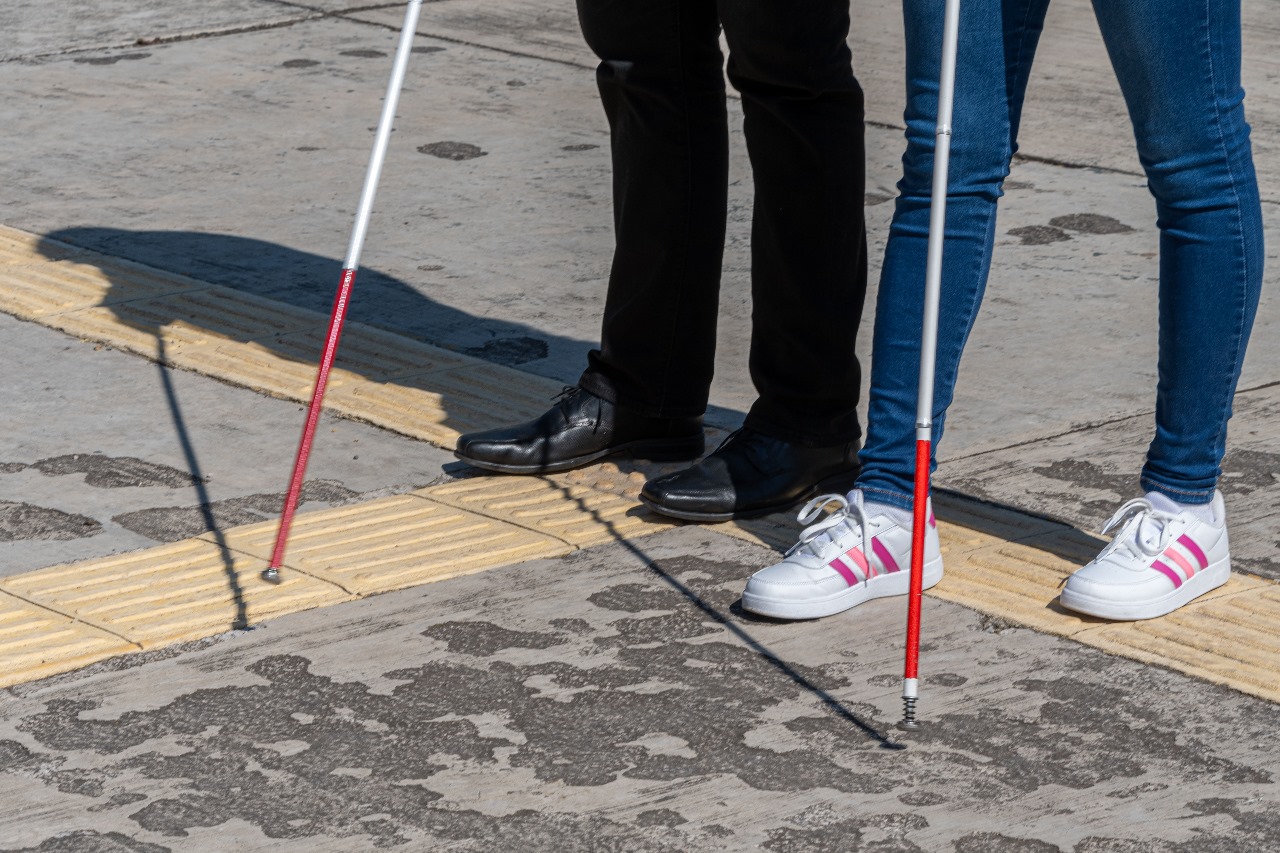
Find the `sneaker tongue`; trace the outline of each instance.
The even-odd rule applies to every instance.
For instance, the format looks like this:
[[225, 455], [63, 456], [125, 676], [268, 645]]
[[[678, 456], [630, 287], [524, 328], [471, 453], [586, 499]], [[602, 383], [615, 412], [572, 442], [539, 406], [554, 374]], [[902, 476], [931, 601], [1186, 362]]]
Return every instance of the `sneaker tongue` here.
[[[1137, 538], [1142, 544], [1145, 550], [1149, 552], [1159, 547], [1168, 519], [1154, 517], [1151, 513], [1145, 513], [1142, 518], [1135, 532]], [[1180, 509], [1177, 504], [1165, 495], [1153, 492], [1146, 496], [1152, 507], [1156, 512], [1172, 515], [1180, 514]]]

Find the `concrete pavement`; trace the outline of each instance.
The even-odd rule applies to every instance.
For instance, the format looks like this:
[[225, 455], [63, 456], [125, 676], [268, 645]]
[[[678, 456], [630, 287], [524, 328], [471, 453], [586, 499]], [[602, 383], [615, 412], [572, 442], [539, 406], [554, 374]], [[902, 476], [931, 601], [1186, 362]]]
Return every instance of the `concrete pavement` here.
[[[809, 626], [755, 622], [733, 607], [743, 579], [795, 533], [786, 518], [753, 529], [685, 528], [585, 539], [559, 556], [261, 622], [250, 632], [205, 628], [196, 641], [104, 661], [0, 696], [0, 850], [432, 849], [1265, 850], [1277, 847], [1275, 706], [1186, 674], [1234, 683], [1200, 666], [1219, 631], [1246, 630], [1251, 649], [1280, 648], [1276, 625], [1218, 608], [1212, 630], [1158, 619], [1143, 654], [1109, 640], [1130, 661], [1051, 635], [1056, 616], [1009, 618], [959, 573], [927, 605], [925, 735], [893, 747], [902, 614], [890, 601]], [[79, 272], [103, 283], [102, 305], [120, 303], [137, 277], [109, 273], [113, 256], [226, 289], [271, 316], [328, 309], [401, 6], [230, 1], [166, 6], [116, 0], [83, 5], [75, 16], [20, 2], [0, 12], [7, 33], [4, 116], [24, 144], [0, 193], [4, 224], [39, 236], [9, 269], [58, 264], [63, 243], [105, 253]], [[507, 370], [489, 390], [496, 417], [574, 378], [595, 335], [610, 247], [607, 138], [570, 6], [443, 0], [427, 6], [355, 302], [355, 321], [405, 337], [405, 351], [453, 353]], [[1133, 490], [1155, 381], [1151, 204], [1135, 168], [1084, 6], [1056, 3], [1032, 92], [1023, 149], [1003, 212], [997, 267], [953, 409], [938, 482], [957, 491], [1090, 529]], [[167, 370], [118, 346], [173, 362], [181, 353], [140, 348], [199, 338], [307, 367], [290, 336], [247, 334], [234, 318], [111, 309], [94, 342], [2, 317], [11, 392], [0, 459], [4, 575], [112, 555], [201, 534], [210, 543], [274, 511], [301, 420], [296, 404], [253, 393], [282, 390], [214, 370], [199, 357]], [[1241, 388], [1225, 482], [1239, 567], [1264, 579], [1232, 600], [1248, 603], [1274, 598], [1277, 476], [1275, 299], [1265, 298]], [[348, 419], [328, 419], [312, 469], [311, 508], [361, 505], [458, 482], [442, 437], [479, 410], [449, 390], [426, 441]], [[897, 154], [893, 10], [866, 10], [853, 41], [871, 100], [869, 214], [874, 246], [882, 247]], [[748, 177], [738, 131], [713, 423], [732, 428], [751, 398], [745, 368]], [[1279, 23], [1269, 5], [1251, 3], [1246, 73], [1255, 128], [1277, 118], [1274, 57], [1261, 39]], [[1079, 537], [1038, 528], [1059, 552], [1030, 587], [1044, 604]], [[575, 484], [621, 502], [644, 469], [600, 473]], [[438, 393], [440, 387], [355, 368], [352, 383], [374, 382], [390, 393]], [[1279, 170], [1267, 135], [1255, 134], [1264, 197], [1273, 211]], [[212, 565], [223, 586], [253, 579], [221, 555]], [[1016, 535], [985, 522], [992, 549]]]

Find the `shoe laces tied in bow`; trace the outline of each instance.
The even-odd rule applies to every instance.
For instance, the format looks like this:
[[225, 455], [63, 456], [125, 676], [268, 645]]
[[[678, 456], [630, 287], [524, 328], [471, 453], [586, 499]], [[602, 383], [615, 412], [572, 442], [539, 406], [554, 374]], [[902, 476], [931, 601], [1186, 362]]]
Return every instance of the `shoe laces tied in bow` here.
[[[854, 529], [852, 525], [856, 521], [862, 537], [861, 541], [864, 548], [869, 540], [869, 524], [864, 511], [861, 492], [855, 492], [852, 502], [846, 495], [828, 494], [812, 498], [799, 512], [797, 519], [801, 524], [810, 525], [803, 529], [796, 545], [788, 551], [787, 557], [806, 549], [812, 556], [822, 559], [821, 550], [832, 542], [838, 533]], [[835, 503], [837, 509], [815, 523], [827, 506]], [[844, 528], [840, 532], [835, 528]]]
[[1101, 533], [1105, 535], [1114, 530], [1120, 530], [1112, 542], [1111, 551], [1120, 550], [1138, 559], [1156, 557], [1166, 549], [1172, 537], [1171, 523], [1177, 520], [1179, 516], [1156, 509], [1146, 498], [1136, 498], [1122, 505], [1102, 529]]

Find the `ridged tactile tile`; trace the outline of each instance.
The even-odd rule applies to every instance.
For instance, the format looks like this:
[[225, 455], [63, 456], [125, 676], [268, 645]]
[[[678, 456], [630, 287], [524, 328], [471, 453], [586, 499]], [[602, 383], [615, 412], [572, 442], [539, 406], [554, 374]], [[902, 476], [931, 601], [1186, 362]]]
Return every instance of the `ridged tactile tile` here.
[[151, 360], [173, 365], [202, 363], [199, 354], [209, 351], [218, 338], [206, 329], [179, 321], [161, 326], [150, 326], [142, 322], [125, 322], [114, 306], [103, 307], [99, 306], [45, 316], [37, 320], [42, 324], [83, 340], [105, 343], [117, 349], [143, 356]]
[[736, 520], [717, 525], [710, 529], [772, 549], [779, 552], [784, 552], [796, 543], [803, 526], [798, 523], [793, 513], [779, 513], [761, 518]]
[[1070, 636], [1097, 622], [1070, 613], [1056, 606], [1061, 584], [1078, 565], [1031, 546], [997, 541], [991, 545], [944, 556], [944, 580], [930, 591], [931, 595], [1049, 633]]
[[[410, 495], [404, 495], [298, 515], [292, 526], [282, 574], [296, 578], [298, 570], [333, 583], [359, 596], [428, 583], [522, 561], [563, 555], [572, 549], [555, 539], [511, 524]], [[234, 529], [225, 535], [231, 547], [269, 560], [279, 525], [273, 521]]]
[[149, 298], [186, 291], [208, 289], [210, 285], [126, 262], [95, 256], [92, 262], [84, 260], [90, 255], [82, 254], [66, 260], [24, 264], [0, 264], [0, 309], [23, 319], [38, 319], [94, 306], [121, 304], [138, 299]]
[[[244, 357], [253, 353], [254, 341], [325, 322], [322, 317], [222, 287], [209, 287], [201, 290], [107, 305], [96, 305], [42, 317], [41, 323], [84, 339], [106, 342], [118, 348], [207, 375], [237, 381], [242, 360], [254, 364]], [[315, 364], [298, 367], [314, 380]], [[309, 379], [306, 393], [309, 399]]]
[[[356, 323], [348, 323], [344, 329], [334, 368], [347, 371], [367, 379], [379, 381], [461, 367], [474, 363], [472, 358], [383, 330]], [[324, 346], [327, 327], [323, 322], [300, 331], [259, 342], [280, 358], [316, 364]]]
[[[200, 354], [200, 363], [191, 369], [222, 378], [234, 377], [235, 382], [278, 397], [306, 402], [310, 400], [327, 327], [326, 320], [317, 316], [311, 330], [265, 337], [250, 342], [225, 341]], [[355, 383], [377, 386], [386, 394], [401, 377], [454, 368], [469, 362], [465, 357], [379, 330], [354, 324], [344, 330], [337, 356], [329, 376], [326, 403], [331, 408], [340, 388]], [[433, 409], [427, 420], [440, 418]], [[358, 416], [368, 420], [368, 413]]]
[[0, 592], [0, 688], [65, 672], [107, 657], [138, 650], [137, 646], [109, 633], [7, 594]]
[[1156, 619], [1130, 623], [1104, 624], [1078, 634], [1074, 638], [1108, 652], [1165, 666], [1274, 701], [1280, 701], [1280, 586], [1254, 577], [1236, 575], [1224, 586], [1169, 615]]
[[414, 494], [493, 518], [499, 518], [555, 538], [575, 547], [584, 547], [648, 535], [679, 526], [678, 522], [650, 512], [634, 501], [620, 496], [532, 477], [480, 476], [429, 487]]
[[562, 387], [560, 383], [501, 367], [477, 362], [462, 368], [438, 371], [385, 383], [366, 382], [352, 383], [336, 389], [326, 397], [326, 409], [443, 446], [452, 446], [460, 433], [531, 419], [548, 410], [550, 399]]
[[218, 286], [213, 286], [200, 290], [134, 301], [112, 306], [112, 310], [123, 324], [151, 331], [162, 331], [175, 326], [202, 331], [209, 340], [249, 342], [295, 331], [325, 322], [320, 315], [249, 294]]
[[335, 586], [294, 572], [280, 586], [271, 586], [258, 579], [265, 560], [225, 551], [212, 543], [194, 539], [123, 555], [49, 568], [5, 579], [0, 588], [24, 599], [79, 618], [112, 631], [145, 648], [210, 636], [270, 617], [347, 600], [351, 597]]
[[27, 232], [0, 225], [0, 267], [49, 262], [68, 258], [85, 253], [83, 249]]
[[[310, 401], [316, 379], [317, 363], [281, 358], [270, 346], [255, 342], [223, 341], [199, 351], [199, 363], [188, 368], [204, 375], [214, 377], [279, 398], [306, 403]], [[350, 381], [352, 377], [339, 370], [331, 370], [327, 386], [330, 392]]]

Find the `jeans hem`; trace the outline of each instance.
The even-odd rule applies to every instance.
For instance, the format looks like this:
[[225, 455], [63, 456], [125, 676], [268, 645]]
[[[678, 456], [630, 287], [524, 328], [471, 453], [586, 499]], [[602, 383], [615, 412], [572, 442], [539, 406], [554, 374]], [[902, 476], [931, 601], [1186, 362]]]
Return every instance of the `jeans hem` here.
[[892, 490], [866, 486], [859, 483], [855, 486], [862, 491], [865, 496], [870, 496], [872, 501], [908, 511], [912, 511], [914, 507], [914, 496]]
[[1182, 489], [1158, 482], [1144, 476], [1139, 480], [1144, 491], [1159, 493], [1177, 502], [1194, 505], [1201, 505], [1210, 503], [1216, 490], [1216, 486], [1205, 489], [1190, 490]]

